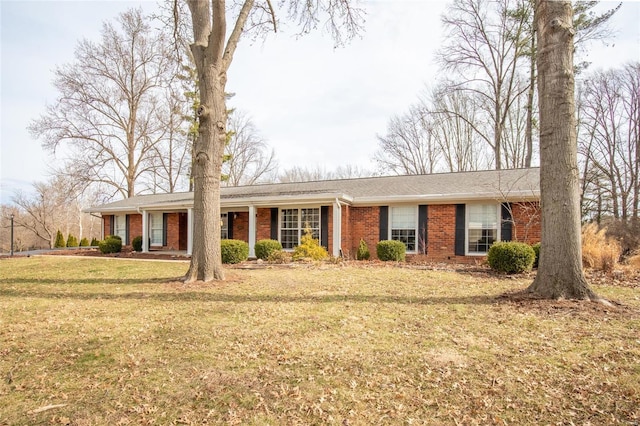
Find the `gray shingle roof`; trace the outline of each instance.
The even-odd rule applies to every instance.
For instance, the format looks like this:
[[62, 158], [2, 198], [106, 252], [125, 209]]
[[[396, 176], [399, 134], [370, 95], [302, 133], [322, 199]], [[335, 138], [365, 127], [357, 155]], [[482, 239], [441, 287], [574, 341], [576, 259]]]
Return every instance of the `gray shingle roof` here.
[[[281, 205], [285, 203], [293, 204], [297, 201], [342, 199], [354, 205], [379, 205], [383, 203], [419, 201], [436, 203], [441, 202], [462, 202], [474, 200], [500, 200], [533, 199], [539, 198], [539, 168], [499, 170], [431, 174], [427, 175], [392, 176], [293, 183], [262, 184], [221, 188], [221, 205]], [[168, 194], [142, 195], [92, 208], [87, 211], [94, 212], [133, 211], [137, 209], [168, 208], [184, 208], [191, 207], [193, 203], [193, 192]]]

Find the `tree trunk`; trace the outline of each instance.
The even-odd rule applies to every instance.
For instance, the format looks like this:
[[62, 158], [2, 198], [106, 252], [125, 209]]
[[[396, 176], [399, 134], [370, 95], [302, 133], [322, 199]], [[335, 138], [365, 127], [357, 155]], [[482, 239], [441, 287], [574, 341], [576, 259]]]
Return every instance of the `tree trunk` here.
[[537, 7], [535, 3], [533, 5], [533, 22], [531, 36], [530, 52], [531, 58], [529, 74], [529, 79], [530, 83], [527, 96], [527, 108], [525, 138], [526, 151], [525, 164], [527, 168], [531, 167], [533, 152], [533, 109], [535, 90], [535, 74], [536, 64], [535, 60], [536, 56], [536, 25]]
[[542, 217], [542, 236], [538, 274], [527, 290], [541, 297], [552, 299], [566, 298], [598, 300], [598, 296], [589, 288], [582, 269], [581, 233], [575, 116], [573, 53], [572, 5], [570, 0], [539, 0], [537, 5], [538, 53], [537, 59], [540, 112], [540, 128], [541, 170], [540, 174]]
[[199, 109], [199, 134], [194, 151], [194, 222], [193, 249], [190, 267], [185, 278], [187, 282], [199, 281], [224, 280], [224, 273], [222, 267], [220, 243], [221, 228], [220, 219], [220, 185], [223, 154], [226, 138], [226, 107], [224, 95], [225, 78], [225, 72], [220, 70], [219, 66], [210, 65], [203, 68], [203, 73], [200, 77], [200, 87], [201, 105]]

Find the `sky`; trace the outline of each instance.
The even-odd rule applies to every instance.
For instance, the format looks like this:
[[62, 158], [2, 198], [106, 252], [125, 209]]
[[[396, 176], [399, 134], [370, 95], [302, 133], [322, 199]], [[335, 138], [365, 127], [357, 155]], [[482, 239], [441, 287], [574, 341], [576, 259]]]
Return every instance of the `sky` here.
[[[228, 105], [249, 115], [262, 136], [273, 150], [282, 169], [295, 166], [333, 170], [340, 166], [351, 165], [374, 170], [372, 159], [377, 147], [377, 135], [384, 135], [389, 118], [406, 111], [424, 89], [440, 77], [434, 54], [444, 39], [440, 19], [449, 2], [437, 0], [379, 0], [363, 2], [367, 15], [363, 33], [344, 47], [335, 48], [329, 33], [321, 29], [297, 39], [294, 28], [280, 27], [279, 32], [254, 42], [245, 38], [239, 45], [228, 75], [227, 91], [235, 93]], [[34, 182], [46, 181], [55, 157], [41, 148], [40, 141], [33, 139], [27, 131], [29, 121], [41, 115], [47, 104], [54, 104], [57, 94], [52, 84], [55, 67], [74, 61], [74, 48], [81, 39], [99, 40], [102, 23], [133, 7], [141, 7], [149, 13], [157, 8], [152, 1], [0, 1], [0, 203], [9, 203], [16, 191], [29, 191]], [[607, 45], [597, 42], [590, 45], [587, 60], [592, 62], [590, 71], [619, 66], [630, 61], [640, 61], [640, 1], [626, 1], [610, 23], [616, 35]], [[618, 3], [604, 0], [600, 7], [611, 8]]]

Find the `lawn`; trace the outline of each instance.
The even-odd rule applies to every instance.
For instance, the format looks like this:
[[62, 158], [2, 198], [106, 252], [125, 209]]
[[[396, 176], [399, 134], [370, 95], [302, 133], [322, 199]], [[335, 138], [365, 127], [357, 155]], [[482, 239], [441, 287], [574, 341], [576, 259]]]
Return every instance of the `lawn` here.
[[478, 272], [461, 273], [411, 268], [347, 265], [301, 266], [293, 268], [229, 269], [227, 282], [203, 285], [184, 285], [176, 280], [186, 272], [187, 263], [55, 257], [0, 259], [0, 425], [246, 424], [251, 425], [504, 424], [638, 424], [640, 420], [640, 288], [595, 285], [596, 292], [622, 304], [610, 308], [587, 302], [530, 302], [497, 297], [525, 287], [532, 278], [516, 279]]

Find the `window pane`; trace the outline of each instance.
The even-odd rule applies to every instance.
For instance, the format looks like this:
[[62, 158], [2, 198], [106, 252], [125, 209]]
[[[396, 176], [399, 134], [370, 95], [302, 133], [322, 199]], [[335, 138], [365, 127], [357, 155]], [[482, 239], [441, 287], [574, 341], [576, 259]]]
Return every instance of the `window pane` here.
[[151, 245], [161, 246], [163, 242], [163, 213], [154, 213], [150, 215], [150, 233]]
[[416, 225], [416, 208], [411, 206], [409, 207], [391, 207], [391, 214], [392, 218], [391, 223], [391, 229], [414, 229]]
[[416, 251], [415, 238], [416, 233], [414, 229], [407, 229], [397, 230], [393, 229], [391, 239], [394, 240], [401, 241], [407, 246], [406, 251]]
[[497, 240], [498, 230], [498, 210], [496, 204], [482, 205], [476, 205], [472, 204], [467, 206], [468, 210], [468, 253], [487, 253], [491, 245]]
[[226, 213], [222, 213], [221, 216], [221, 239], [228, 239], [228, 214]]
[[299, 244], [298, 237], [298, 230], [287, 230], [283, 229], [281, 232], [281, 242], [283, 249], [292, 249]]
[[121, 238], [124, 244], [126, 237], [126, 216], [122, 215], [120, 216], [115, 216], [114, 221], [114, 227], [113, 234], [121, 237]]

